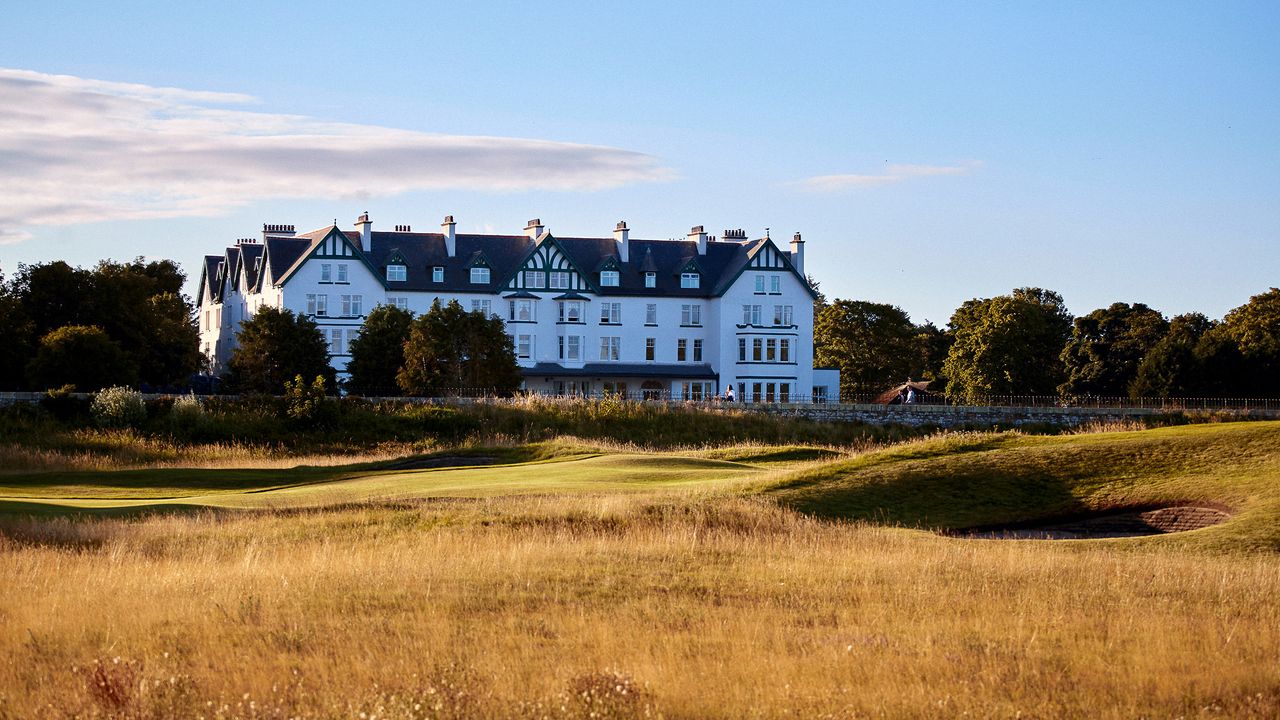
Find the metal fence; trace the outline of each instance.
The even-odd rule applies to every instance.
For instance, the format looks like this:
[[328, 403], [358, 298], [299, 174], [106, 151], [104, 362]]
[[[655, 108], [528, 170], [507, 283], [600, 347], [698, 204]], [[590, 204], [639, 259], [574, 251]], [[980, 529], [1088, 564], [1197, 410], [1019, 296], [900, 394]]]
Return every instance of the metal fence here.
[[[857, 393], [843, 397], [839, 403], [832, 399], [796, 394], [769, 396], [730, 401], [717, 394], [688, 396], [666, 390], [637, 390], [620, 393], [599, 392], [564, 394], [539, 393], [523, 391], [514, 395], [498, 395], [490, 388], [455, 388], [431, 397], [407, 397], [393, 394], [363, 397], [372, 402], [467, 404], [482, 402], [513, 402], [560, 399], [566, 402], [612, 398], [635, 402], [655, 402], [671, 404], [700, 404], [709, 406], [768, 407], [837, 407], [847, 405], [875, 405], [876, 393]], [[977, 398], [972, 402], [952, 401], [940, 395], [924, 394], [912, 404], [921, 406], [1126, 409], [1146, 409], [1169, 412], [1226, 410], [1237, 411], [1280, 411], [1280, 398], [1193, 397], [1179, 398], [1133, 398], [1114, 396], [996, 395]], [[48, 395], [42, 392], [0, 392], [0, 406], [22, 403], [38, 403]], [[177, 397], [173, 393], [145, 393], [147, 400]], [[237, 400], [239, 395], [201, 395], [205, 398]], [[72, 393], [71, 397], [92, 398], [93, 393]]]

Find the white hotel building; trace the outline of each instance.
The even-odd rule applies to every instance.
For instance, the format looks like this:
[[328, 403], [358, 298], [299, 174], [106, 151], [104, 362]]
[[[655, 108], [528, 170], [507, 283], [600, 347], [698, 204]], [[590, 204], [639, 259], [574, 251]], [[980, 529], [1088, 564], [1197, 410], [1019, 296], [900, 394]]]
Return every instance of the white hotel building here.
[[314, 319], [328, 340], [332, 362], [341, 377], [349, 358], [348, 349], [371, 308], [384, 303], [424, 314], [435, 300], [498, 315], [506, 322], [528, 390], [552, 393], [624, 392], [634, 397], [700, 399], [721, 395], [731, 386], [738, 401], [787, 402], [838, 397], [838, 375], [812, 369], [813, 291], [804, 277], [804, 244], [798, 233], [784, 252], [768, 237], [749, 240], [743, 231], [727, 231], [719, 239], [694, 226], [686, 240], [634, 240], [623, 221], [609, 238], [555, 237], [536, 219], [519, 235], [456, 234], [453, 216], [446, 217], [439, 233], [420, 233], [399, 225], [392, 231], [375, 231], [366, 213], [346, 232], [336, 225], [300, 235], [287, 225], [264, 225], [262, 239], [241, 239], [222, 254], [204, 257], [198, 307], [202, 348], [217, 373], [230, 357], [241, 322], [263, 306], [286, 308]]

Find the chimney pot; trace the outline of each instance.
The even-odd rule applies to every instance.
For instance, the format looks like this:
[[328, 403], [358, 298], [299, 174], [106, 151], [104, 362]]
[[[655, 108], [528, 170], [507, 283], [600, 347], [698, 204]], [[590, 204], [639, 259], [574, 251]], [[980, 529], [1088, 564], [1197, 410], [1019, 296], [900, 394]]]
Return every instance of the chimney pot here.
[[441, 226], [444, 237], [446, 250], [448, 257], [456, 257], [456, 239], [455, 230], [456, 224], [452, 215], [446, 215]]

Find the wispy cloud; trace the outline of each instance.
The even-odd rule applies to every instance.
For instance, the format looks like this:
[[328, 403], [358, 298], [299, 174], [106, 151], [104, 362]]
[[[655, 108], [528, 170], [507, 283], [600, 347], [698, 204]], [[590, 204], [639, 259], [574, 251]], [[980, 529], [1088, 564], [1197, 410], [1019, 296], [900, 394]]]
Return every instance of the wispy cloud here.
[[648, 155], [616, 148], [519, 138], [433, 134], [366, 125], [328, 122], [302, 116], [253, 112], [241, 107], [255, 100], [248, 95], [156, 87], [0, 68], [0, 229], [0, 244], [18, 242], [30, 235], [20, 228], [119, 219], [214, 215], [255, 200], [275, 198], [361, 199], [423, 189], [467, 189], [487, 191], [556, 190], [594, 190], [667, 179], [674, 174]]
[[936, 165], [888, 164], [882, 174], [845, 174], [816, 176], [794, 181], [788, 184], [810, 192], [827, 193], [886, 186], [896, 184], [910, 179], [925, 177], [968, 174], [982, 164], [978, 162], [969, 162], [958, 165]]

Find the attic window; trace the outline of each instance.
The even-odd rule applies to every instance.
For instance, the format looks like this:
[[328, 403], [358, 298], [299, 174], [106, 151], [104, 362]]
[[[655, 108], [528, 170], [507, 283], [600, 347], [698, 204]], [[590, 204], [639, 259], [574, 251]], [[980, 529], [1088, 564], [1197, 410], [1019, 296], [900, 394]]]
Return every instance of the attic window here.
[[444, 266], [432, 266], [432, 283], [442, 283], [444, 280]]
[[387, 281], [397, 281], [402, 282], [406, 280], [407, 276], [407, 269], [405, 265], [399, 264], [389, 264], [386, 269], [386, 277]]
[[647, 288], [656, 288], [656, 272], [649, 271], [651, 272], [645, 272], [644, 277], [644, 286]]
[[615, 270], [602, 270], [600, 273], [600, 286], [615, 287], [619, 286], [620, 276], [619, 271]]
[[488, 284], [490, 281], [490, 269], [486, 267], [474, 267], [470, 269], [470, 282], [473, 284]]
[[695, 289], [700, 287], [700, 274], [696, 272], [686, 272], [681, 274], [680, 279], [680, 288], [691, 288]]

